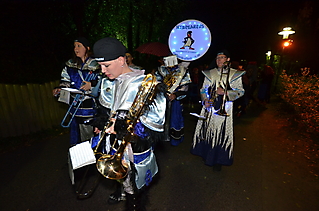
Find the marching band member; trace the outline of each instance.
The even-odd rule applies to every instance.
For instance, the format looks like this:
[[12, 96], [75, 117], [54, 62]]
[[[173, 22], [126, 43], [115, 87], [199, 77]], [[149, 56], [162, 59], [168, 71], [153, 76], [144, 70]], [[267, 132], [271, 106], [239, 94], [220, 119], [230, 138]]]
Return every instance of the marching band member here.
[[126, 62], [130, 68], [137, 69], [138, 69], [142, 70], [143, 68], [134, 64], [133, 61], [134, 58], [133, 57], [131, 53], [130, 52], [126, 52]]
[[166, 82], [170, 87], [167, 93], [167, 101], [165, 129], [165, 141], [170, 141], [172, 146], [176, 146], [180, 144], [184, 139], [184, 124], [183, 109], [183, 105], [181, 101], [187, 96], [188, 86], [191, 82], [190, 74], [187, 70], [188, 68], [189, 62], [184, 62], [177, 64], [177, 56], [170, 56], [168, 57], [164, 57], [164, 64], [166, 65], [161, 65], [155, 73], [155, 75], [159, 81], [164, 81], [168, 80], [170, 82]]
[[[241, 76], [246, 72], [242, 71], [237, 71], [231, 68], [225, 68], [225, 63], [230, 62], [230, 56], [226, 49], [217, 53], [216, 62], [218, 68], [202, 71], [205, 77], [201, 91], [201, 94], [203, 105], [200, 115], [206, 117], [206, 119], [199, 119], [196, 126], [191, 153], [202, 157], [206, 165], [213, 166], [213, 171], [220, 171], [223, 164], [227, 166], [232, 165], [233, 161], [233, 101], [243, 96], [244, 92]], [[217, 114], [223, 105], [226, 111], [226, 115], [221, 115]], [[223, 95], [227, 92], [227, 96]], [[213, 94], [207, 94], [209, 93], [215, 93]], [[211, 98], [213, 100], [213, 106]]]
[[[145, 77], [144, 70], [139, 70], [128, 67], [125, 56], [126, 49], [120, 41], [114, 38], [108, 37], [97, 41], [94, 45], [94, 56], [96, 60], [101, 65], [102, 71], [107, 78], [102, 79], [99, 101], [99, 104], [103, 107], [104, 119], [99, 121], [105, 122], [96, 128], [95, 132], [101, 131], [107, 118], [113, 123], [105, 132], [110, 135], [106, 138], [111, 141], [107, 148], [112, 152], [116, 149], [127, 131], [126, 118], [141, 84]], [[142, 115], [138, 117], [138, 122], [134, 129], [134, 134], [137, 135], [138, 139], [127, 144], [124, 157], [129, 160], [128, 175], [122, 179], [117, 181], [121, 184], [117, 190], [109, 197], [108, 203], [117, 203], [126, 198], [127, 210], [144, 210], [145, 206], [143, 202], [146, 195], [145, 190], [158, 170], [157, 169], [156, 159], [153, 153], [153, 146], [156, 141], [161, 139], [164, 127], [166, 103], [164, 93], [166, 87], [158, 86], [157, 94], [153, 102], [147, 106], [146, 111]], [[115, 143], [115, 147], [109, 147]], [[122, 193], [121, 189], [125, 190]]]
[[[62, 88], [74, 88], [79, 90], [90, 91], [92, 87], [94, 87], [97, 81], [96, 82], [97, 75], [100, 71], [100, 66], [91, 56], [92, 52], [91, 50], [90, 43], [85, 37], [80, 37], [74, 41], [74, 45], [73, 58], [67, 61], [61, 73], [61, 81], [59, 87], [53, 88], [53, 96], [59, 97]], [[70, 145], [72, 146], [77, 144], [91, 139], [94, 135], [92, 126], [83, 123], [90, 118], [92, 118], [95, 112], [93, 99], [91, 97], [85, 96], [85, 98], [78, 110], [76, 112], [75, 117], [70, 124]], [[69, 112], [71, 113], [75, 112], [75, 108]], [[90, 77], [91, 81], [84, 81]], [[73, 95], [72, 93], [70, 100], [72, 102]]]

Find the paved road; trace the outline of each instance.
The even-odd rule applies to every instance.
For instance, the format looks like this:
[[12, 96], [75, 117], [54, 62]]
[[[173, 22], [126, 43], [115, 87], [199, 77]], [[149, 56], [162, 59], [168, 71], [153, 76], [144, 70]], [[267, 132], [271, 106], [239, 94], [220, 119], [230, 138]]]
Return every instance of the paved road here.
[[[186, 113], [197, 111], [185, 109], [185, 126], [186, 130], [185, 141], [177, 147], [170, 146], [169, 143], [162, 143], [156, 150], [157, 157], [160, 171], [157, 178], [148, 191], [149, 197], [147, 209], [151, 211], [173, 211], [177, 210], [196, 211], [302, 211], [319, 211], [318, 148], [311, 150], [311, 141], [304, 140], [299, 134], [292, 130], [287, 119], [278, 115], [276, 102], [272, 102], [266, 110], [253, 104], [246, 114], [235, 120], [235, 133], [234, 164], [229, 167], [223, 167], [222, 172], [213, 172], [212, 168], [204, 165], [201, 158], [190, 154], [190, 149], [196, 118]], [[125, 204], [110, 205], [106, 203], [109, 194], [113, 192], [115, 187], [113, 181], [103, 178], [92, 197], [84, 200], [78, 200], [69, 179], [67, 162], [68, 134], [35, 143], [28, 147], [18, 149], [14, 152], [1, 155], [1, 174], [0, 211], [49, 211], [72, 210], [81, 211], [91, 210], [96, 211], [108, 210], [112, 211], [123, 210]]]

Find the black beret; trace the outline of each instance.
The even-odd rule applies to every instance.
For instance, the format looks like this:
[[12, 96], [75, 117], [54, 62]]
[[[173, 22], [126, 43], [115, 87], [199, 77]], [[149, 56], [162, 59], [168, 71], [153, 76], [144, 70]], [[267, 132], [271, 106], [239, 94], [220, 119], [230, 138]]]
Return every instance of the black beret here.
[[91, 45], [89, 41], [85, 38], [84, 37], [80, 37], [76, 39], [75, 38], [74, 42], [78, 42], [82, 43], [85, 47], [91, 47]]
[[121, 56], [123, 56], [124, 57], [126, 52], [127, 52], [126, 48], [120, 41], [115, 38], [110, 37], [106, 37], [106, 38], [101, 39], [95, 43], [93, 48], [94, 54], [93, 58], [94, 57], [96, 61], [100, 62], [109, 61], [116, 59]]

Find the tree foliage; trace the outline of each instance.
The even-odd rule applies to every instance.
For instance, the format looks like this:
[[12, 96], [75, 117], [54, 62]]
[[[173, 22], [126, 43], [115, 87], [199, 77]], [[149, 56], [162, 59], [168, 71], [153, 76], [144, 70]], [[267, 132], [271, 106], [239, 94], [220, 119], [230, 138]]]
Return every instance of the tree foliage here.
[[[310, 55], [319, 55], [319, 50], [317, 46], [319, 45], [319, 8], [315, 1], [305, 1], [299, 11], [296, 27], [296, 39], [298, 42], [298, 58], [301, 62], [301, 67], [307, 66], [311, 66], [313, 67], [318, 66], [317, 61], [312, 59]], [[316, 73], [319, 73], [318, 69]]]
[[[71, 57], [73, 48], [73, 41], [76, 37], [81, 36], [87, 37], [93, 43], [99, 39], [108, 36], [115, 37], [124, 43], [128, 50], [132, 51], [145, 42], [159, 41], [166, 44], [171, 28], [181, 20], [183, 8], [188, 1], [172, 0], [44, 0], [13, 0], [3, 2], [0, 5], [3, 10], [1, 16], [1, 20], [9, 19], [1, 27], [1, 40], [8, 41], [1, 43], [1, 61], [7, 71], [1, 76], [1, 83], [32, 83], [36, 82], [41, 83], [58, 79], [64, 62]], [[10, 53], [4, 49], [11, 49]]]
[[122, 1], [114, 0], [99, 0], [97, 1], [87, 1], [88, 6], [85, 12], [85, 19], [84, 17], [85, 28], [89, 30], [92, 39], [96, 40], [102, 37], [109, 36], [115, 37], [122, 41], [129, 49], [130, 51], [138, 47], [139, 45], [147, 42], [158, 41], [166, 43], [169, 35], [170, 27], [177, 23], [176, 19], [178, 19], [181, 15], [183, 7], [185, 1], [173, 0], [120, 0]]

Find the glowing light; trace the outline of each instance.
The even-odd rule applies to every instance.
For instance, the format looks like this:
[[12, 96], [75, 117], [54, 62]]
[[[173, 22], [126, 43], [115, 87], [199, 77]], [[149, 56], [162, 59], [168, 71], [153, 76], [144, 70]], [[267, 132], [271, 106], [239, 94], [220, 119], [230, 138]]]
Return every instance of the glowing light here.
[[288, 40], [284, 42], [283, 45], [284, 48], [289, 46], [292, 45], [293, 40]]
[[288, 39], [289, 35], [296, 33], [294, 32], [296, 31], [293, 31], [291, 27], [287, 27], [283, 28], [283, 30], [277, 34], [284, 36], [283, 37], [282, 39]]

